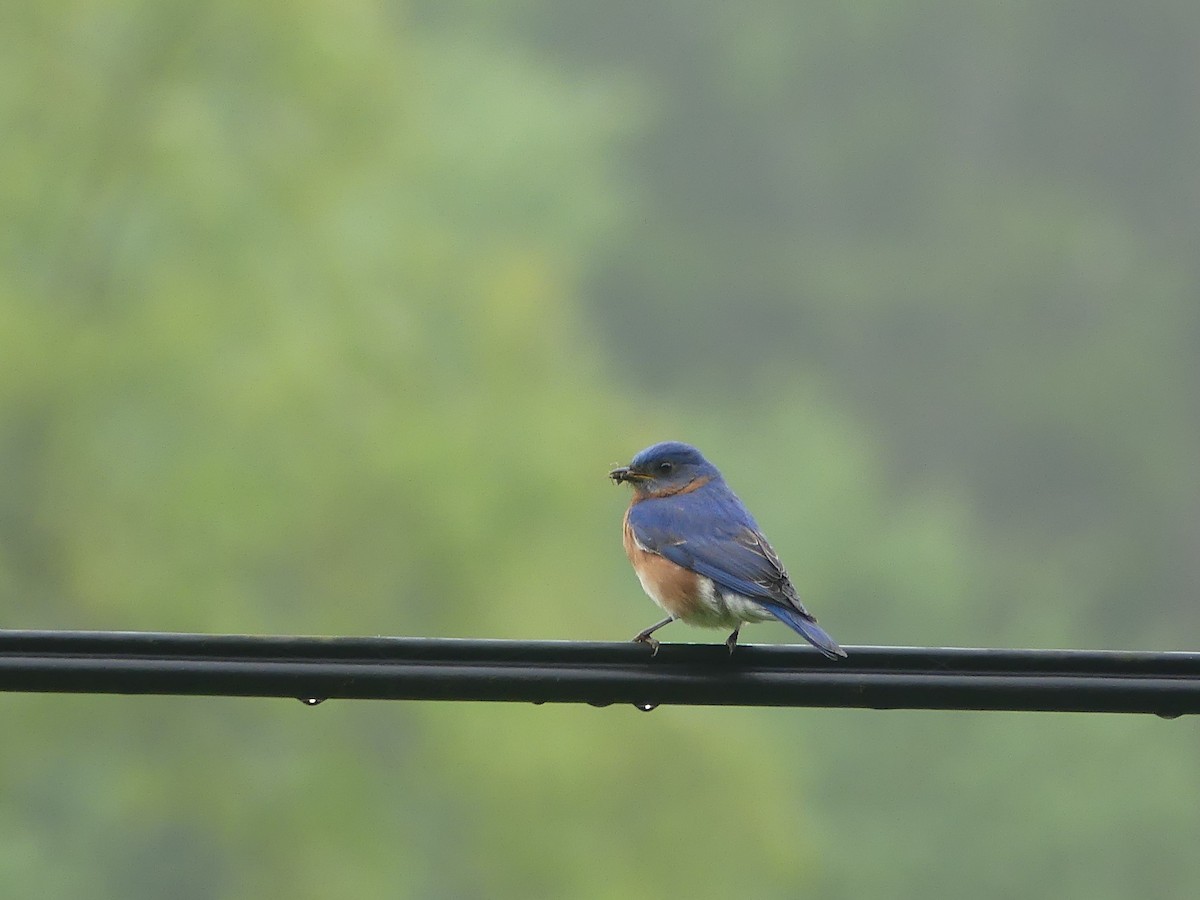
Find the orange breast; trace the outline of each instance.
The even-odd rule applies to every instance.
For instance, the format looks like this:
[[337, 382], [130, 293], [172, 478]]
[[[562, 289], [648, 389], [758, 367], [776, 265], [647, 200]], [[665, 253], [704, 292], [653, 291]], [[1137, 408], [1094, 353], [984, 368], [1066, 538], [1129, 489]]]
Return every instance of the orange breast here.
[[664, 611], [678, 619], [689, 619], [699, 611], [701, 600], [700, 579], [697, 574], [639, 546], [636, 541], [626, 513], [623, 532], [624, 549], [645, 591]]

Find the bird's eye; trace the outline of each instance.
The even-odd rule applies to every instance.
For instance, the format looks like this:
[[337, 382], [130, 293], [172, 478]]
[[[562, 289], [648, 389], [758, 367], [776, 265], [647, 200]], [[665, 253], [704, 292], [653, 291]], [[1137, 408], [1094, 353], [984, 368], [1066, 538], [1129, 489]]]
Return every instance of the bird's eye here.
[[673, 466], [671, 462], [667, 461], [663, 461], [657, 466], [659, 473], [666, 474], [672, 471]]

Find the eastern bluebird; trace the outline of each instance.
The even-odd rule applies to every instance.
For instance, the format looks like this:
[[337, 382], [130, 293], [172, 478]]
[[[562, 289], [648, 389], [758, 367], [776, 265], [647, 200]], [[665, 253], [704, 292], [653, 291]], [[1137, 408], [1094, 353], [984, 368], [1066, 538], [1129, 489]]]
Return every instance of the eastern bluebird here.
[[623, 545], [644, 590], [669, 616], [638, 634], [633, 641], [648, 643], [657, 652], [659, 642], [650, 635], [676, 619], [699, 626], [733, 628], [726, 642], [732, 654], [743, 623], [779, 619], [830, 658], [846, 657], [846, 653], [819, 625], [800, 600], [779, 557], [762, 534], [751, 514], [728, 486], [721, 474], [695, 447], [679, 442], [661, 442], [639, 452], [629, 465], [613, 469], [608, 475], [615, 483], [628, 482], [634, 487], [633, 499], [624, 517]]

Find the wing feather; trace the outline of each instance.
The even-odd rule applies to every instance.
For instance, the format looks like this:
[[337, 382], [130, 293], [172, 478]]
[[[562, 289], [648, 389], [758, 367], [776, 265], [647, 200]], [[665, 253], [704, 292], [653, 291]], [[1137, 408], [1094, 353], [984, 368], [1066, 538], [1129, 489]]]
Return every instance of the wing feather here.
[[712, 580], [725, 589], [767, 604], [781, 604], [808, 616], [780, 559], [749, 514], [735, 497], [708, 496], [697, 492], [682, 496], [638, 503], [630, 509], [629, 522], [640, 545]]

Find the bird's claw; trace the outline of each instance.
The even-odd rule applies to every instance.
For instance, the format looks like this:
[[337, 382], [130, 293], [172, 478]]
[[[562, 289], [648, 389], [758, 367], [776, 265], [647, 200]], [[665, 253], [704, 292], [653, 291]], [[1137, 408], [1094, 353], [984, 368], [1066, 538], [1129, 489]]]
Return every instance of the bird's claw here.
[[633, 642], [647, 644], [652, 650], [651, 657], [656, 656], [662, 643], [648, 634], [639, 634], [632, 639]]

